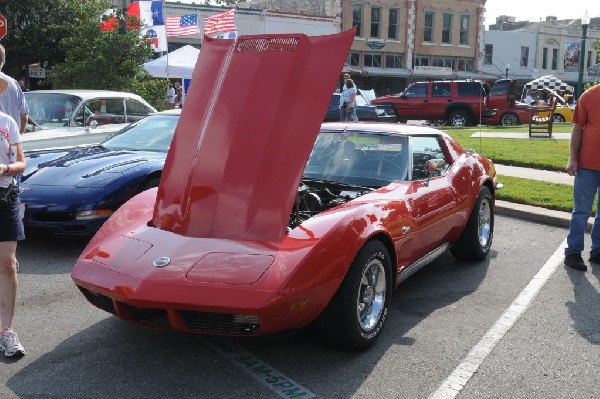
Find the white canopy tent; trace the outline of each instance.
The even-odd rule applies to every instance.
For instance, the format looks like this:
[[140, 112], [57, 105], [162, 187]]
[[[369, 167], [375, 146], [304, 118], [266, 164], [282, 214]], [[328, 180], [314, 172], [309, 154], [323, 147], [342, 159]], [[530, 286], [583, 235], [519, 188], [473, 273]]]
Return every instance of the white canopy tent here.
[[199, 55], [200, 51], [192, 46], [186, 45], [163, 56], [154, 60], [144, 63], [143, 66], [153, 77], [162, 78], [191, 78]]

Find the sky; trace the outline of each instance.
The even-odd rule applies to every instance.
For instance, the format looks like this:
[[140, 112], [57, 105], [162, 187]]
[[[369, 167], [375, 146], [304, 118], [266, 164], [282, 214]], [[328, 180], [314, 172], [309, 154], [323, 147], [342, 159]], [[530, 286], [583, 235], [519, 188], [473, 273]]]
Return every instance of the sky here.
[[541, 17], [544, 21], [546, 16], [555, 16], [559, 19], [577, 19], [582, 17], [587, 9], [588, 17], [600, 17], [600, 2], [585, 0], [487, 0], [485, 6], [486, 10], [485, 15], [485, 24], [486, 28], [491, 24], [495, 23], [497, 17], [501, 15], [515, 16], [517, 21], [529, 20], [531, 22], [539, 22]]

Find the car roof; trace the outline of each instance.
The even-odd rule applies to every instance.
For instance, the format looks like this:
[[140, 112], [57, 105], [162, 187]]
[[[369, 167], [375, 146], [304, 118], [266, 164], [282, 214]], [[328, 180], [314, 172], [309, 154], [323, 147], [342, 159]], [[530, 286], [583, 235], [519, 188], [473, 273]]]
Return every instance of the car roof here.
[[321, 125], [321, 131], [348, 132], [388, 133], [393, 134], [414, 136], [415, 135], [429, 135], [433, 134], [440, 135], [445, 135], [445, 133], [439, 130], [425, 126], [417, 125], [393, 123], [370, 122], [328, 122]]
[[127, 92], [123, 92], [106, 90], [94, 90], [72, 89], [66, 89], [62, 90], [37, 90], [25, 92], [24, 94], [61, 94], [72, 95], [80, 97], [83, 99], [95, 98], [100, 96], [107, 97], [127, 97], [139, 99], [143, 99], [139, 95]]

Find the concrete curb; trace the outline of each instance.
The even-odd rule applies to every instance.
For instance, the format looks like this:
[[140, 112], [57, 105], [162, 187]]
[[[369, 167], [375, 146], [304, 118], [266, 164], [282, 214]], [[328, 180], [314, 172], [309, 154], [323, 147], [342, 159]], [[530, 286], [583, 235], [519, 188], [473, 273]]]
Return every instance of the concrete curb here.
[[[495, 214], [502, 215], [522, 219], [535, 222], [554, 226], [568, 228], [570, 223], [571, 213], [553, 210], [521, 204], [498, 200], [495, 201]], [[587, 231], [590, 231], [593, 224], [593, 218], [588, 219]]]

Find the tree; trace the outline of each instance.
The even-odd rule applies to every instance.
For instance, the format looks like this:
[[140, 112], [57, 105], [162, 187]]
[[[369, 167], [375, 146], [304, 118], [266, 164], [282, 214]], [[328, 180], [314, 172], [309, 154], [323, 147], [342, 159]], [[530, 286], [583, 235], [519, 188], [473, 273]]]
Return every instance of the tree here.
[[4, 69], [6, 73], [18, 79], [24, 75], [27, 64], [42, 63], [47, 68], [65, 60], [66, 51], [61, 42], [68, 37], [80, 37], [79, 33], [82, 27], [97, 25], [101, 15], [108, 7], [108, 0], [80, 0], [76, 1], [68, 0], [8, 0], [3, 11], [8, 20], [8, 34], [2, 41], [7, 50], [7, 62]]

